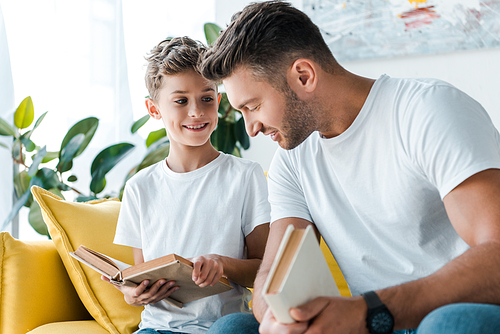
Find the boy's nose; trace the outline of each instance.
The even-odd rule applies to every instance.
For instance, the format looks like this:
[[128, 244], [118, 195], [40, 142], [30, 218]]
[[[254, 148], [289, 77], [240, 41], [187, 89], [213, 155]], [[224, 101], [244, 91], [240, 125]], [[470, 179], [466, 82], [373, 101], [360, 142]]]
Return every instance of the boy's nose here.
[[204, 115], [203, 109], [199, 107], [195, 102], [190, 108], [189, 110], [189, 114], [187, 114], [191, 117], [200, 117]]

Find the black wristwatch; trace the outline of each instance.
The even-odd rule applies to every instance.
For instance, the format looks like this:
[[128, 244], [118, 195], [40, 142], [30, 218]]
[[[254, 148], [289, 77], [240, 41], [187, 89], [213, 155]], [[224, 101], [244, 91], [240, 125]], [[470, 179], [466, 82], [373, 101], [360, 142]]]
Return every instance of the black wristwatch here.
[[386, 306], [386, 305], [382, 303], [377, 294], [373, 290], [362, 294], [367, 304], [368, 308], [366, 320], [367, 326], [369, 333], [374, 334], [389, 334], [393, 333], [394, 325], [394, 317]]

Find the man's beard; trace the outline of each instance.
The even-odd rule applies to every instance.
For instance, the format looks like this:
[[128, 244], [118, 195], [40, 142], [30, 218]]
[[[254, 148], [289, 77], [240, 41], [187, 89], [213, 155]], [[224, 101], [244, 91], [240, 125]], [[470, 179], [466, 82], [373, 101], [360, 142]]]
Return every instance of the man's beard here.
[[315, 119], [313, 110], [314, 106], [319, 107], [319, 104], [315, 104], [309, 103], [298, 98], [297, 94], [287, 85], [284, 91], [284, 95], [286, 102], [283, 120], [283, 126], [281, 134], [284, 139], [278, 144], [286, 150], [290, 150], [296, 147], [304, 141], [312, 132], [316, 130], [317, 122]]

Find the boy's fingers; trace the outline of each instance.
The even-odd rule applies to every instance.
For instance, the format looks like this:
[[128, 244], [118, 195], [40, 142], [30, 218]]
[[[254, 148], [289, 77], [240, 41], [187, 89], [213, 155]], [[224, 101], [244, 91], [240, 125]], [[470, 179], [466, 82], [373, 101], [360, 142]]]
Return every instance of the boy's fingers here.
[[146, 290], [149, 283], [149, 282], [150, 281], [146, 280], [140, 283], [134, 290], [134, 296], [137, 297], [142, 294], [143, 294], [145, 290]]
[[199, 261], [197, 261], [195, 262], [194, 263], [192, 277], [192, 279], [195, 283], [198, 280], [201, 272], [202, 263]]

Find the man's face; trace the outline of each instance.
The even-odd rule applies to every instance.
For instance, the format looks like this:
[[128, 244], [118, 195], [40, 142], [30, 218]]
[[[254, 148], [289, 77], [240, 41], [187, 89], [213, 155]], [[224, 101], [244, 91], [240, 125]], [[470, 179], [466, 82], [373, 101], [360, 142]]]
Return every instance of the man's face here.
[[231, 105], [242, 112], [245, 121], [247, 133], [254, 138], [260, 131], [265, 135], [270, 135], [271, 139], [278, 142], [281, 147], [285, 149], [293, 149], [306, 139], [316, 129], [316, 124], [314, 121], [312, 104], [300, 100], [290, 87], [286, 87], [285, 92], [281, 92], [277, 90], [266, 81], [257, 81], [248, 69], [240, 67], [228, 78], [223, 81]]

